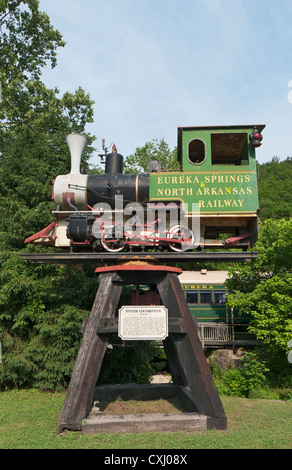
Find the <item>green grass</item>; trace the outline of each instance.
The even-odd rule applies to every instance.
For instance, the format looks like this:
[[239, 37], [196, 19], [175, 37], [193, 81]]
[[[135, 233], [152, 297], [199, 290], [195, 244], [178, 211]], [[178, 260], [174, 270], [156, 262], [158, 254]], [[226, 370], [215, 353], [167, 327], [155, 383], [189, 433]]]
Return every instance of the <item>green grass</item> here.
[[275, 400], [257, 400], [229, 397], [221, 397], [228, 421], [228, 428], [224, 431], [213, 430], [196, 433], [177, 432], [169, 433], [106, 434], [86, 435], [79, 432], [68, 432], [58, 435], [58, 418], [65, 397], [65, 393], [46, 393], [34, 390], [8, 391], [0, 393], [0, 449], [7, 449], [292, 449], [292, 402]]

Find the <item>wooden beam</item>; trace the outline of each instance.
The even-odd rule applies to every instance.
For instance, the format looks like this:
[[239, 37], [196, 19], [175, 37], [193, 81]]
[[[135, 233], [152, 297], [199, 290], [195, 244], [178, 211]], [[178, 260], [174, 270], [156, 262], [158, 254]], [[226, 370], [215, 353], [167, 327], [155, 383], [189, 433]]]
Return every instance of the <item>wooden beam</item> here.
[[24, 253], [20, 255], [20, 260], [26, 260], [36, 264], [50, 263], [65, 264], [92, 264], [96, 266], [102, 262], [122, 262], [142, 260], [152, 262], [158, 261], [175, 263], [180, 262], [189, 262], [191, 261], [195, 263], [206, 262], [248, 262], [259, 257], [257, 252], [235, 252], [222, 250], [218, 252], [203, 251], [199, 252], [178, 252], [174, 253], [168, 252], [158, 252], [154, 253], [148, 252], [143, 252], [97, 253], [71, 253], [67, 252], [59, 253]]
[[172, 273], [168, 273], [165, 277], [157, 286], [163, 303], [168, 309], [169, 318], [178, 317], [182, 317], [186, 330], [185, 335], [171, 333], [164, 341], [167, 357], [171, 361], [170, 369], [178, 369], [177, 365], [179, 364], [179, 375], [173, 377], [174, 383], [183, 386], [188, 386], [192, 395], [196, 407], [198, 412], [217, 419], [220, 423], [218, 428], [226, 429], [226, 418], [221, 401], [215, 386], [212, 375], [199, 338], [197, 328], [191, 315], [185, 298], [177, 276]]
[[86, 327], [67, 393], [61, 414], [59, 420], [59, 433], [64, 429], [78, 430], [82, 430], [82, 419], [86, 417], [92, 405], [94, 390], [108, 342], [109, 334], [96, 334], [97, 328], [100, 318], [107, 316], [110, 318], [114, 318], [121, 292], [122, 286], [112, 284], [112, 279], [113, 273], [106, 273], [100, 276], [99, 286], [91, 312]]

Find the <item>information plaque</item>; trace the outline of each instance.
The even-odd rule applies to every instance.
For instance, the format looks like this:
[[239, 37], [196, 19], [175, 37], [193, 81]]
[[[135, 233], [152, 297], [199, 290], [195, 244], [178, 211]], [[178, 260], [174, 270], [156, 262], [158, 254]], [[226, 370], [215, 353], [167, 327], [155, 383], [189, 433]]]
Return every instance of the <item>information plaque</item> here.
[[168, 310], [163, 306], [123, 306], [119, 311], [118, 334], [121, 339], [126, 340], [164, 340], [168, 335]]

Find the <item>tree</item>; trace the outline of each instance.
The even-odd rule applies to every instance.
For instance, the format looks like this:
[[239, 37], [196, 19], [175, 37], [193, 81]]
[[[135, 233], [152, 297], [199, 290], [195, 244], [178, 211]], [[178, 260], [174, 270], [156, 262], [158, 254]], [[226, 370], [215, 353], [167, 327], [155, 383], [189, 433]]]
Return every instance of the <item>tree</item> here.
[[258, 182], [260, 209], [260, 217], [262, 221], [268, 218], [276, 219], [292, 217], [292, 158], [290, 157], [283, 161], [279, 161], [278, 157], [274, 157], [271, 162], [263, 163], [259, 168], [259, 178]]
[[259, 252], [259, 258], [250, 264], [235, 266], [230, 270], [232, 277], [227, 283], [230, 290], [235, 293], [228, 297], [228, 303], [242, 312], [249, 313], [251, 317], [249, 331], [262, 341], [266, 349], [281, 355], [286, 354], [288, 341], [292, 339], [292, 276], [291, 272], [292, 266], [292, 219], [275, 221], [268, 219], [261, 228], [259, 234], [259, 239], [255, 246], [254, 250]]
[[49, 61], [52, 67], [56, 66], [57, 48], [65, 45], [61, 35], [50, 23], [49, 17], [46, 13], [39, 10], [39, 0], [0, 0], [0, 17], [1, 39], [0, 43], [1, 53], [1, 68], [0, 72], [1, 82], [5, 84], [11, 86], [11, 92], [16, 83], [20, 86], [24, 84], [28, 79], [38, 80], [42, 74], [42, 69]]
[[[4, 249], [23, 247], [23, 240], [28, 236], [38, 231], [53, 219], [49, 207], [53, 205], [50, 197], [53, 180], [57, 174], [68, 173], [70, 168], [70, 155], [65, 139], [66, 134], [73, 132], [83, 132], [87, 123], [93, 120], [93, 102], [85, 91], [79, 88], [73, 93], [66, 92], [60, 99], [57, 89], [48, 89], [41, 81], [41, 70], [48, 60], [53, 68], [56, 64], [56, 49], [64, 45], [61, 34], [53, 28], [46, 13], [38, 11], [38, 0], [20, 1], [0, 1], [0, 17], [2, 33], [0, 43], [0, 56], [1, 60], [0, 77], [2, 84], [2, 100], [0, 110], [1, 125], [0, 142], [1, 157], [0, 162], [0, 243]], [[86, 166], [90, 150], [90, 146], [83, 156], [82, 164]]]
[[[80, 87], [73, 93], [66, 92], [61, 98], [57, 89], [49, 89], [41, 82], [41, 71], [46, 62], [56, 65], [56, 48], [64, 45], [60, 33], [51, 26], [48, 16], [39, 11], [37, 0], [22, 1], [0, 1], [1, 38], [0, 43], [0, 78], [2, 86], [0, 149], [0, 338], [4, 358], [0, 368], [0, 386], [37, 386], [45, 388], [65, 387], [68, 383], [81, 338], [79, 330], [83, 318], [88, 315], [96, 289], [95, 274], [79, 267], [54, 266], [46, 265], [36, 266], [19, 261], [19, 252], [39, 250], [35, 247], [24, 247], [24, 239], [47, 225], [53, 218], [50, 208], [55, 208], [51, 199], [52, 182], [56, 175], [70, 171], [70, 155], [65, 139], [66, 134], [73, 132], [85, 132], [85, 124], [92, 121], [93, 111], [90, 96]], [[90, 148], [83, 157], [83, 164], [87, 164]]]
[[171, 151], [168, 145], [164, 140], [153, 139], [151, 142], [147, 142], [143, 147], [138, 147], [133, 155], [126, 157], [124, 164], [124, 173], [136, 173], [147, 172], [148, 161], [158, 160], [161, 161], [161, 168], [165, 170], [166, 169], [179, 169], [179, 164], [177, 158], [177, 150], [176, 148]]
[[[53, 179], [56, 175], [68, 173], [70, 169], [70, 155], [65, 139], [66, 134], [73, 132], [85, 132], [86, 123], [93, 121], [92, 99], [81, 87], [73, 93], [66, 93], [60, 98], [57, 89], [48, 89], [41, 81], [42, 66], [49, 60], [54, 67], [56, 63], [56, 48], [64, 44], [60, 34], [52, 27], [46, 14], [39, 11], [37, 0], [19, 1], [0, 1], [0, 18], [2, 33], [0, 44], [1, 75], [3, 98], [0, 111], [1, 124], [0, 143], [1, 154], [0, 163], [0, 341], [2, 346], [3, 358], [0, 367], [0, 387], [38, 387], [44, 389], [62, 389], [68, 385], [82, 336], [80, 329], [83, 318], [88, 317], [97, 289], [97, 280], [94, 270], [80, 266], [48, 265], [35, 265], [19, 261], [19, 253], [27, 251], [40, 251], [36, 246], [24, 247], [23, 239], [47, 225], [53, 218], [50, 208], [55, 208], [50, 197]], [[154, 349], [149, 346], [139, 351], [128, 351], [123, 354], [124, 362], [128, 367], [126, 379], [140, 380], [150, 374], [149, 362], [152, 358]], [[88, 167], [89, 147], [83, 155], [82, 164]], [[129, 358], [138, 364], [133, 372], [129, 367]], [[121, 364], [118, 357], [117, 366], [122, 377]], [[88, 136], [91, 143], [95, 138]]]

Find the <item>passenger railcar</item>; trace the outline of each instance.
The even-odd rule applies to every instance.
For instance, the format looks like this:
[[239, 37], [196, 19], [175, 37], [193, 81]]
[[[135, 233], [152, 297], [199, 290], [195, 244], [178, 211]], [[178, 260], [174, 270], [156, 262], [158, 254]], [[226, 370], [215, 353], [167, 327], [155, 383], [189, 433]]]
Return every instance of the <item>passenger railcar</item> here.
[[254, 345], [254, 340], [247, 330], [250, 320], [250, 316], [246, 314], [239, 314], [238, 311], [232, 309], [227, 305], [226, 298], [228, 291], [226, 284], [228, 277], [228, 271], [210, 271], [203, 269], [200, 271], [185, 271], [178, 276], [191, 314], [198, 323], [199, 327], [199, 335], [204, 346], [212, 347], [230, 345]]

